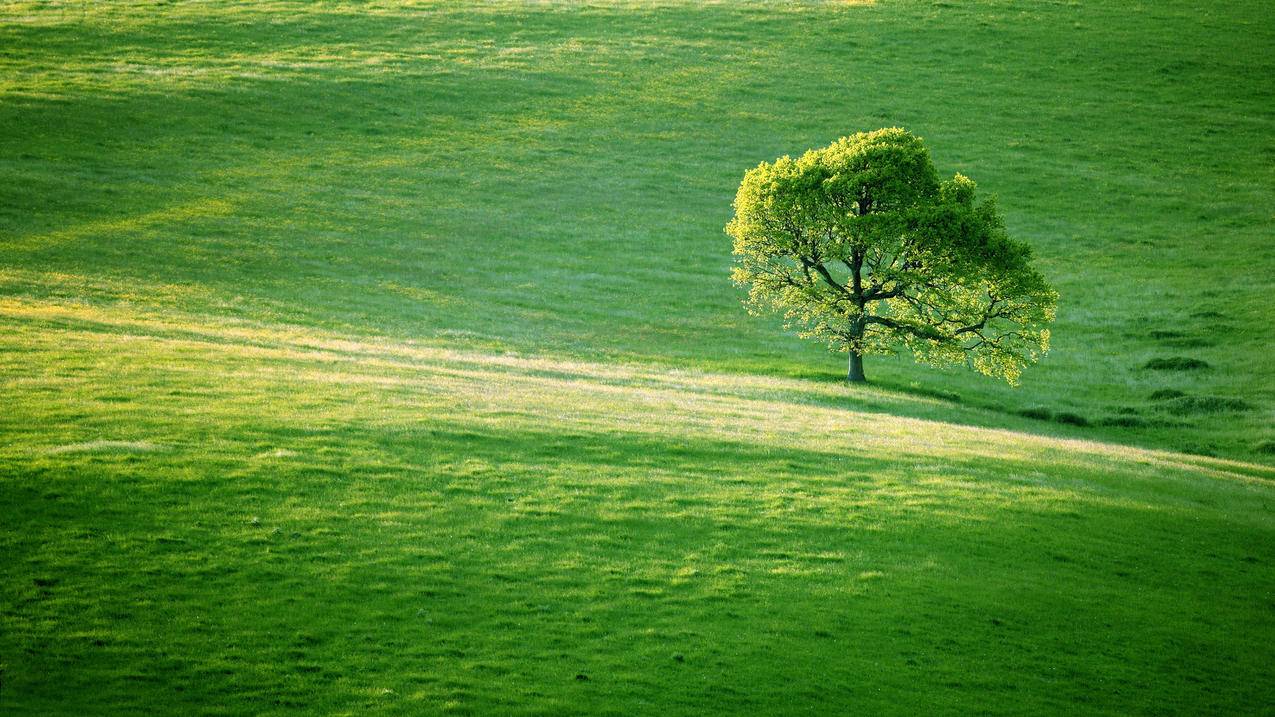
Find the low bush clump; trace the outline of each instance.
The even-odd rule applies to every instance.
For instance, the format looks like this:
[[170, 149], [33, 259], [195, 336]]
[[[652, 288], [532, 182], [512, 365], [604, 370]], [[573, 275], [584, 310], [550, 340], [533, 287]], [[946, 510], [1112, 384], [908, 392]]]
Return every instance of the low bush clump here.
[[1081, 426], [1089, 426], [1089, 421], [1085, 417], [1078, 414], [1067, 412], [1059, 412], [1054, 415], [1054, 420], [1059, 423]]
[[1255, 446], [1255, 451], [1262, 454], [1275, 455], [1275, 440], [1268, 440], [1260, 443]]
[[1150, 394], [1150, 400], [1159, 401], [1183, 397], [1187, 395], [1185, 392], [1175, 389], [1160, 389]]
[[1185, 415], [1248, 411], [1253, 409], [1253, 405], [1239, 398], [1213, 396], [1185, 396], [1166, 401], [1163, 405], [1164, 409], [1175, 415]]
[[1174, 370], [1178, 371], [1207, 369], [1211, 366], [1206, 362], [1202, 360], [1186, 357], [1176, 356], [1178, 357], [1161, 358], [1153, 359], [1147, 362], [1143, 368], [1154, 370]]
[[1097, 421], [1097, 425], [1112, 427], [1139, 427], [1152, 428], [1181, 427], [1190, 424], [1182, 420], [1160, 417], [1118, 416], [1107, 416]]

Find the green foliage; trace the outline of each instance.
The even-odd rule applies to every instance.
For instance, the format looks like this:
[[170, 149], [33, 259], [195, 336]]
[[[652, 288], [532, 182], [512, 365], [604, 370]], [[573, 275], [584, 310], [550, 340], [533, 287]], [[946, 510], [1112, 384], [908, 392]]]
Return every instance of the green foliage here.
[[890, 353], [904, 346], [920, 361], [934, 365], [965, 363], [982, 374], [1016, 383], [1024, 366], [1047, 351], [1057, 294], [1032, 266], [1030, 246], [1009, 237], [993, 199], [977, 200], [975, 182], [960, 174], [940, 183], [922, 140], [900, 128], [889, 128], [845, 137], [824, 148], [809, 151], [797, 159], [785, 156], [747, 171], [734, 200], [735, 217], [726, 225], [738, 258], [731, 277], [747, 289], [750, 311], [778, 311], [801, 335], [859, 355]]

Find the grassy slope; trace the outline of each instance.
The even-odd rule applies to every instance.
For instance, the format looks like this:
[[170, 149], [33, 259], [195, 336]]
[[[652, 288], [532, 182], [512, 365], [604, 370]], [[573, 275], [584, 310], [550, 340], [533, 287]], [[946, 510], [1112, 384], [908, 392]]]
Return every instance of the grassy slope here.
[[5, 553], [14, 556], [4, 581], [5, 702], [19, 712], [203, 709], [211, 713], [363, 710], [557, 713], [914, 711], [931, 704], [955, 711], [1255, 712], [1270, 704], [1272, 470], [1239, 464], [890, 416], [901, 408], [942, 414], [935, 402], [864, 390], [849, 411], [838, 392], [800, 381], [474, 354], [322, 333], [137, 317], [134, 312], [7, 306], [23, 323], [6, 342], [47, 356], [37, 372], [6, 365], [32, 403], [5, 421], [3, 504], [21, 507], [6, 518]]
[[[1270, 704], [1272, 496], [1269, 468], [1062, 439], [1103, 438], [1261, 460], [1275, 398], [1271, 344], [1272, 26], [1261, 4], [1234, 3], [1202, 17], [1196, 7], [940, 5], [419, 9], [278, 5], [4, 7], [0, 27], [0, 379], [11, 402], [0, 421], [0, 547], [14, 559], [0, 583], [0, 703], [37, 711], [198, 706], [234, 713], [302, 705], [327, 710], [701, 711], [713, 706], [826, 711], [834, 705], [1116, 711], [1258, 710]], [[837, 387], [835, 359], [740, 314], [720, 228], [742, 168], [862, 128], [902, 124], [929, 138], [940, 168], [969, 174], [1000, 196], [1014, 231], [1032, 241], [1064, 298], [1053, 355], [1016, 391], [886, 360], [869, 365], [886, 390]], [[1032, 405], [1099, 418], [1125, 409], [1179, 423], [1158, 428], [1052, 427], [1010, 415]], [[1146, 399], [1158, 387], [1248, 399], [1254, 411], [1167, 417]], [[1213, 371], [1168, 375], [1134, 368], [1152, 357], [1202, 357]], [[961, 396], [958, 403], [888, 390], [915, 384]]]
[[[903, 124], [927, 138], [943, 172], [963, 171], [999, 195], [1014, 233], [1031, 240], [1063, 296], [1053, 354], [1015, 391], [960, 372], [948, 374], [893, 361], [870, 361], [869, 374], [885, 385], [949, 390], [968, 403], [1010, 410], [1040, 406], [1100, 420], [1128, 411], [1171, 427], [1097, 428], [1092, 434], [1126, 442], [1252, 458], [1256, 443], [1274, 440], [1275, 365], [1266, 349], [1275, 339], [1269, 308], [1275, 247], [1269, 239], [1275, 170], [1275, 29], [1262, 2], [1200, 12], [1195, 4], [1038, 4], [1031, 12], [997, 5], [946, 7], [931, 5], [569, 9], [486, 6], [484, 10], [298, 9], [285, 5], [78, 8], [6, 11], [0, 171], [1, 289], [8, 293], [142, 304], [499, 349], [836, 379], [842, 360], [778, 332], [776, 321], [745, 317], [727, 280], [728, 242], [721, 229], [744, 168], [860, 129]], [[1256, 407], [1240, 414], [1166, 415], [1148, 395], [1166, 387], [1201, 396], [1243, 397]], [[1214, 370], [1182, 373], [1140, 370], [1147, 359], [1180, 355], [1209, 361]]]

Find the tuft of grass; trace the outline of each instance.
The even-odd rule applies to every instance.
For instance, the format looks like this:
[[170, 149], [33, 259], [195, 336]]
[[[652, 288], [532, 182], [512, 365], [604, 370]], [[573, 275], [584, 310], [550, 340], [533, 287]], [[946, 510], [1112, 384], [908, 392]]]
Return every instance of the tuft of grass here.
[[1043, 407], [1031, 407], [1020, 409], [1017, 413], [1022, 416], [1028, 418], [1045, 421], [1052, 419], [1053, 413], [1050, 409]]
[[1167, 400], [1161, 404], [1161, 408], [1176, 415], [1191, 415], [1221, 413], [1229, 413], [1250, 411], [1255, 408], [1251, 403], [1239, 398], [1215, 396], [1183, 396]]
[[1183, 397], [1187, 395], [1185, 392], [1177, 389], [1160, 389], [1151, 393], [1149, 398], [1154, 401], [1161, 401]]
[[1143, 365], [1143, 369], [1156, 370], [1188, 371], [1208, 369], [1212, 367], [1205, 361], [1199, 359], [1177, 356], [1175, 357], [1161, 358], [1151, 359]]
[[1145, 363], [1143, 369], [1156, 370], [1189, 371], [1207, 369], [1211, 368], [1210, 364], [1203, 360], [1187, 357], [1175, 356], [1177, 357], [1160, 358], [1152, 359]]
[[1090, 425], [1088, 419], [1081, 415], [1070, 412], [1058, 412], [1053, 415], [1053, 420], [1059, 423], [1080, 426], [1086, 426]]

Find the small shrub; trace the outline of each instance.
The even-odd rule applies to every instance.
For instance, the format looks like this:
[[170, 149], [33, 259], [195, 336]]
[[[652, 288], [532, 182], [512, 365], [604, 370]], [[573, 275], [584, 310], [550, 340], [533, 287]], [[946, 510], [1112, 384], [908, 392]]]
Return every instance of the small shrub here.
[[1089, 421], [1083, 416], [1068, 412], [1059, 412], [1054, 415], [1054, 420], [1059, 423], [1081, 426], [1089, 426]]
[[1042, 407], [1032, 407], [1017, 411], [1018, 415], [1029, 418], [1039, 420], [1050, 420], [1053, 414], [1049, 409]]
[[1160, 389], [1150, 394], [1150, 400], [1159, 401], [1183, 397], [1187, 395], [1185, 392], [1175, 389]]
[[1177, 356], [1179, 357], [1159, 358], [1150, 360], [1142, 368], [1154, 370], [1174, 370], [1178, 371], [1207, 369], [1211, 366], [1206, 362], [1202, 360], [1186, 357]]
[[1215, 396], [1184, 396], [1165, 402], [1164, 409], [1175, 415], [1184, 415], [1207, 414], [1229, 412], [1238, 412], [1252, 410], [1253, 406], [1244, 400], [1236, 398]]

